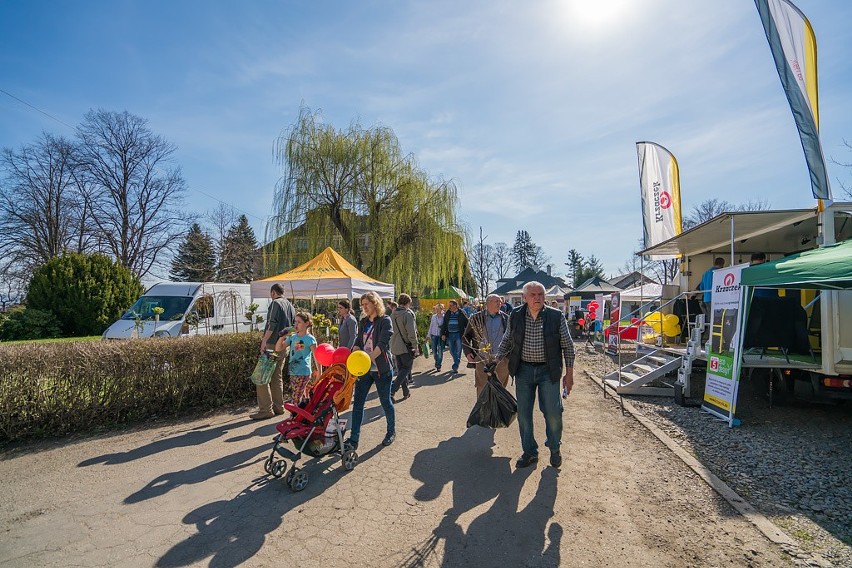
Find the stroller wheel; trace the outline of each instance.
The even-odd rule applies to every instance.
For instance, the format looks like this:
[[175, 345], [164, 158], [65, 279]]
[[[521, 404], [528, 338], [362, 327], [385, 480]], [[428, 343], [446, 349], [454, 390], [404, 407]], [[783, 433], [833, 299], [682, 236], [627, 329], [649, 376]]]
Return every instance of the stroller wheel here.
[[282, 477], [285, 473], [287, 469], [287, 462], [284, 460], [276, 460], [271, 467], [271, 473], [274, 477], [278, 478]]
[[308, 485], [309, 477], [307, 472], [299, 470], [293, 469], [296, 471], [291, 470], [292, 475], [289, 481], [289, 485], [291, 489], [296, 492], [302, 491]]
[[264, 463], [264, 471], [268, 474], [272, 474], [274, 461], [271, 455]]
[[358, 453], [354, 450], [348, 450], [343, 453], [342, 458], [342, 462], [343, 466], [346, 471], [351, 471], [357, 465], [358, 461]]

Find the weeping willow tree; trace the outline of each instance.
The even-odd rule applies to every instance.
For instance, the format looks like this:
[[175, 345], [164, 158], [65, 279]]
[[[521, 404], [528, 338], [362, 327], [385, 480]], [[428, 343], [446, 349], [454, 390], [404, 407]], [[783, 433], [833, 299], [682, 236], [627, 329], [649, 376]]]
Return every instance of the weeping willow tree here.
[[472, 280], [465, 253], [466, 237], [455, 215], [458, 207], [457, 189], [452, 182], [430, 179], [411, 154], [404, 154], [393, 131], [383, 127], [363, 128], [355, 122], [344, 131], [322, 122], [320, 115], [302, 106], [297, 122], [276, 140], [275, 155], [284, 172], [275, 189], [273, 216], [267, 226], [264, 270], [268, 274], [291, 268], [310, 259], [327, 246], [332, 246], [367, 275], [394, 283], [402, 290], [419, 290], [452, 283], [464, 285]]

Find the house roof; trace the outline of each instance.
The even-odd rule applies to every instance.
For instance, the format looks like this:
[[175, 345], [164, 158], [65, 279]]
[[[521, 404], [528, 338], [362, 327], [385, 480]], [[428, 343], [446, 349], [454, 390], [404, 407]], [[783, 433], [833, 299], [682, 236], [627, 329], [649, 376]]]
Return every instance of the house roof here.
[[528, 282], [533, 281], [538, 281], [544, 286], [546, 290], [556, 286], [567, 288], [567, 284], [560, 278], [555, 276], [550, 275], [543, 271], [528, 267], [512, 278], [506, 279], [504, 283], [491, 292], [494, 294], [503, 295], [507, 295], [511, 292], [521, 287]]
[[608, 279], [608, 282], [614, 286], [621, 288], [625, 288], [628, 286], [632, 286], [632, 282], [639, 282], [652, 283], [656, 282], [654, 279], [638, 271], [633, 271], [628, 273], [620, 274]]
[[587, 280], [577, 287], [570, 291], [567, 295], [571, 295], [583, 293], [602, 293], [607, 294], [620, 291], [621, 289], [611, 284], [602, 278], [598, 277], [594, 277]]

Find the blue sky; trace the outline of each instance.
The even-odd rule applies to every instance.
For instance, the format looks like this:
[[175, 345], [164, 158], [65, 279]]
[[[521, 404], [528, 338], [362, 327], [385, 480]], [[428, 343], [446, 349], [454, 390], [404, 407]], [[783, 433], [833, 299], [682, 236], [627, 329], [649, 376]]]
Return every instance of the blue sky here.
[[[217, 205], [208, 194], [245, 212], [261, 237], [280, 170], [271, 151], [276, 137], [294, 122], [301, 104], [321, 110], [325, 120], [342, 129], [355, 119], [365, 126], [380, 124], [394, 129], [405, 151], [414, 153], [429, 174], [455, 180], [460, 192], [460, 215], [473, 235], [482, 225], [489, 242], [512, 242], [517, 229], [526, 229], [562, 272], [569, 248], [600, 257], [608, 274], [616, 272], [630, 255], [642, 233], [635, 141], [650, 140], [666, 146], [679, 160], [684, 211], [712, 196], [738, 203], [763, 198], [779, 209], [814, 206], [799, 139], [752, 0], [614, 0], [359, 2], [88, 1], [78, 2], [0, 0], [0, 88], [72, 126], [91, 108], [128, 111], [148, 119], [153, 130], [178, 146], [176, 157], [188, 184], [187, 207], [200, 213]], [[799, 0], [797, 4], [813, 23], [819, 46], [821, 134], [826, 155], [852, 163], [842, 140], [852, 140], [852, 1]], [[0, 92], [0, 147], [15, 147], [32, 141], [44, 130], [72, 137], [73, 130]], [[829, 163], [835, 198], [842, 194], [837, 179], [852, 186], [851, 170]]]

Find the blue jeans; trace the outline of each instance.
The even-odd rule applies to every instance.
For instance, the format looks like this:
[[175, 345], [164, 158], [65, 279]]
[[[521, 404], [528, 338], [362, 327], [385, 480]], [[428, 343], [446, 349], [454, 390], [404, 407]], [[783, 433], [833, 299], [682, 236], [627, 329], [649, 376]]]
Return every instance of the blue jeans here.
[[431, 335], [431, 346], [434, 358], [436, 368], [440, 369], [443, 359], [444, 344], [441, 339], [440, 335]]
[[381, 374], [376, 371], [371, 371], [358, 379], [355, 386], [353, 399], [352, 422], [350, 434], [350, 439], [357, 443], [360, 437], [360, 431], [364, 416], [365, 403], [371, 386], [375, 383], [379, 399], [387, 420], [387, 434], [395, 433], [395, 411], [391, 397], [391, 388], [393, 376], [392, 372]]
[[546, 440], [545, 444], [552, 452], [560, 449], [563, 424], [562, 419], [563, 407], [561, 395], [561, 381], [551, 382], [547, 365], [540, 365], [536, 366], [520, 362], [515, 379], [518, 410], [518, 421], [522, 448], [525, 455], [538, 456], [538, 445], [535, 439], [532, 413], [537, 389], [538, 395], [539, 407], [545, 418], [546, 430]]
[[457, 371], [459, 367], [461, 358], [462, 348], [462, 344], [461, 333], [448, 333], [447, 338], [447, 344], [448, 344], [450, 353], [453, 359], [453, 365], [452, 367], [453, 371]]

